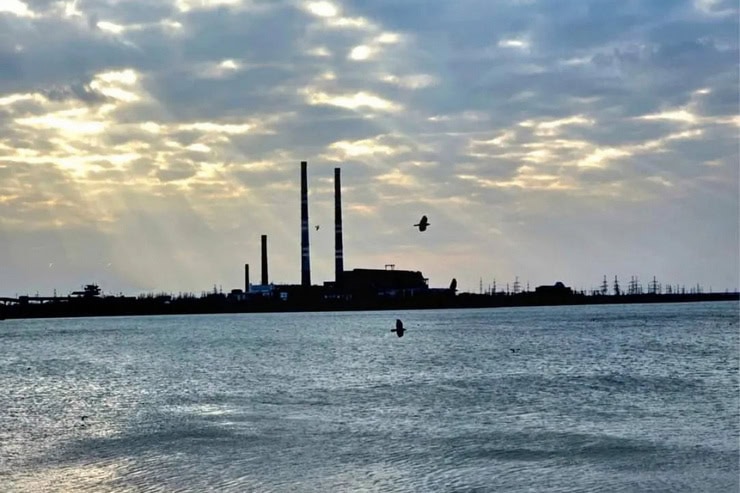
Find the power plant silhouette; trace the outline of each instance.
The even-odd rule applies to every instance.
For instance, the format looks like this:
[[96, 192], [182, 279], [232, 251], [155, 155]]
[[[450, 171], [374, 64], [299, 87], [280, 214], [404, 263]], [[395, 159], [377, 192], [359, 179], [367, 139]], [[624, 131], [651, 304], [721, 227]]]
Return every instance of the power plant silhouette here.
[[346, 302], [357, 299], [367, 300], [379, 297], [386, 299], [428, 295], [455, 294], [455, 288], [435, 289], [429, 288], [427, 280], [420, 271], [396, 270], [394, 264], [387, 264], [384, 269], [368, 269], [358, 268], [348, 271], [344, 271], [344, 257], [342, 217], [341, 171], [338, 167], [334, 169], [334, 226], [335, 238], [334, 245], [335, 271], [333, 280], [324, 282], [321, 286], [311, 285], [308, 191], [308, 162], [303, 160], [300, 164], [301, 262], [301, 285], [277, 285], [269, 282], [267, 236], [261, 235], [261, 282], [258, 286], [249, 283], [249, 264], [245, 264], [245, 284], [243, 290], [232, 290], [229, 296], [240, 299], [248, 299], [258, 296], [279, 298], [283, 301], [292, 300], [310, 300], [314, 303], [322, 299], [340, 299]]
[[[427, 280], [420, 271], [396, 270], [394, 264], [387, 264], [384, 269], [357, 268], [344, 270], [344, 252], [340, 168], [334, 168], [335, 236], [334, 249], [335, 266], [334, 279], [317, 286], [311, 283], [308, 193], [308, 163], [303, 160], [300, 164], [301, 258], [301, 282], [296, 285], [271, 283], [268, 268], [268, 235], [261, 234], [261, 275], [259, 284], [250, 283], [250, 264], [244, 264], [244, 287], [225, 294], [216, 289], [197, 297], [191, 294], [175, 296], [166, 294], [131, 296], [105, 296], [97, 284], [89, 284], [65, 297], [21, 296], [10, 298], [0, 297], [0, 319], [12, 318], [215, 313], [413, 309], [442, 308], [470, 308], [578, 304], [636, 303], [740, 300], [739, 292], [705, 293], [698, 286], [688, 291], [668, 286], [664, 291], [654, 277], [647, 292], [642, 291], [636, 277], [632, 278], [628, 291], [622, 292], [615, 276], [613, 294], [609, 296], [606, 275], [601, 288], [588, 294], [574, 291], [560, 282], [550, 285], [539, 286], [533, 291], [522, 291], [517, 277], [513, 290], [498, 291], [494, 280], [493, 289], [484, 293], [482, 279], [479, 293], [458, 293], [456, 278], [445, 288], [430, 288]], [[413, 226], [423, 233], [430, 225], [427, 216]], [[403, 328], [401, 323], [397, 336], [402, 336]]]

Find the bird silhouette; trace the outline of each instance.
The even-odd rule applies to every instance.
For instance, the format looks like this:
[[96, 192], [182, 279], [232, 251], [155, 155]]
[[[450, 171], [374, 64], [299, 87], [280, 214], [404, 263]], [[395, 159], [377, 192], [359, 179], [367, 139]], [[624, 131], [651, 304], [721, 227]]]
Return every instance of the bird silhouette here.
[[315, 228], [318, 232], [318, 229], [319, 231], [320, 225], [316, 225]]
[[398, 337], [403, 337], [405, 330], [403, 326], [403, 322], [399, 319], [397, 319], [396, 322], [396, 328], [391, 330], [391, 332], [396, 332], [396, 333]]
[[423, 215], [419, 223], [413, 225], [418, 228], [420, 232], [421, 232], [425, 231], [430, 224], [428, 220], [426, 215]]

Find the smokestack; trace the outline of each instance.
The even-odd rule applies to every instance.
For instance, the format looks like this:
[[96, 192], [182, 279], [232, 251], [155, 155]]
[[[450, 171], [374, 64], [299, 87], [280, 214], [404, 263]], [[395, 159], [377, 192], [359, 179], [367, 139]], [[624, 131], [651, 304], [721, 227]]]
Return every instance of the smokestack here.
[[334, 168], [335, 200], [335, 285], [340, 286], [343, 270], [343, 242], [342, 223], [341, 200], [341, 189], [340, 168]]
[[268, 285], [268, 271], [267, 248], [267, 235], [262, 235], [261, 238], [262, 263], [262, 274], [261, 285]]
[[302, 160], [301, 165], [301, 263], [302, 267], [301, 276], [301, 285], [304, 287], [310, 287], [311, 283], [310, 276], [309, 234], [308, 206], [307, 173], [307, 162]]
[[250, 283], [249, 274], [249, 264], [245, 264], [244, 267], [244, 276], [245, 282], [244, 287], [244, 292], [247, 293], [249, 292]]

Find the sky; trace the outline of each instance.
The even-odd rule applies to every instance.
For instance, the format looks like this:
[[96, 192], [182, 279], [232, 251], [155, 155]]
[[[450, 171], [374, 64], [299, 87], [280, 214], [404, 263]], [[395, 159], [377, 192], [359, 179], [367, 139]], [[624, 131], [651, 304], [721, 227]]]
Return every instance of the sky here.
[[[422, 272], [432, 287], [445, 287], [456, 277], [460, 291], [512, 288], [517, 278], [522, 288], [557, 282], [588, 291], [617, 278], [623, 290], [633, 276], [646, 288], [648, 282], [718, 291], [736, 290], [740, 284], [738, 6], [736, 0], [329, 0], [1, 0], [0, 5], [0, 296], [66, 294], [88, 283], [99, 283], [104, 293], [193, 292], [244, 287], [244, 263], [249, 263], [252, 283], [260, 282], [260, 235], [268, 235], [270, 282], [300, 284], [300, 161], [308, 161], [312, 280], [315, 285], [334, 278], [334, 167], [341, 167], [345, 269], [394, 267]], [[429, 217], [430, 227], [423, 234], [413, 227], [423, 213]]]

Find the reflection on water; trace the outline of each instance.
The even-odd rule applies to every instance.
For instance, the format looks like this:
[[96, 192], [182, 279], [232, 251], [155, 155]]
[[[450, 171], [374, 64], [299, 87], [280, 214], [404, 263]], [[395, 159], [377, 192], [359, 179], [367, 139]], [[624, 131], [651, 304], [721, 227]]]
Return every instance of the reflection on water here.
[[[0, 325], [0, 374], [4, 391], [0, 397], [0, 491], [719, 491], [738, 491], [738, 303], [699, 303], [693, 304], [353, 313], [235, 315], [7, 321]], [[390, 331], [399, 316], [408, 331], [401, 340]]]

